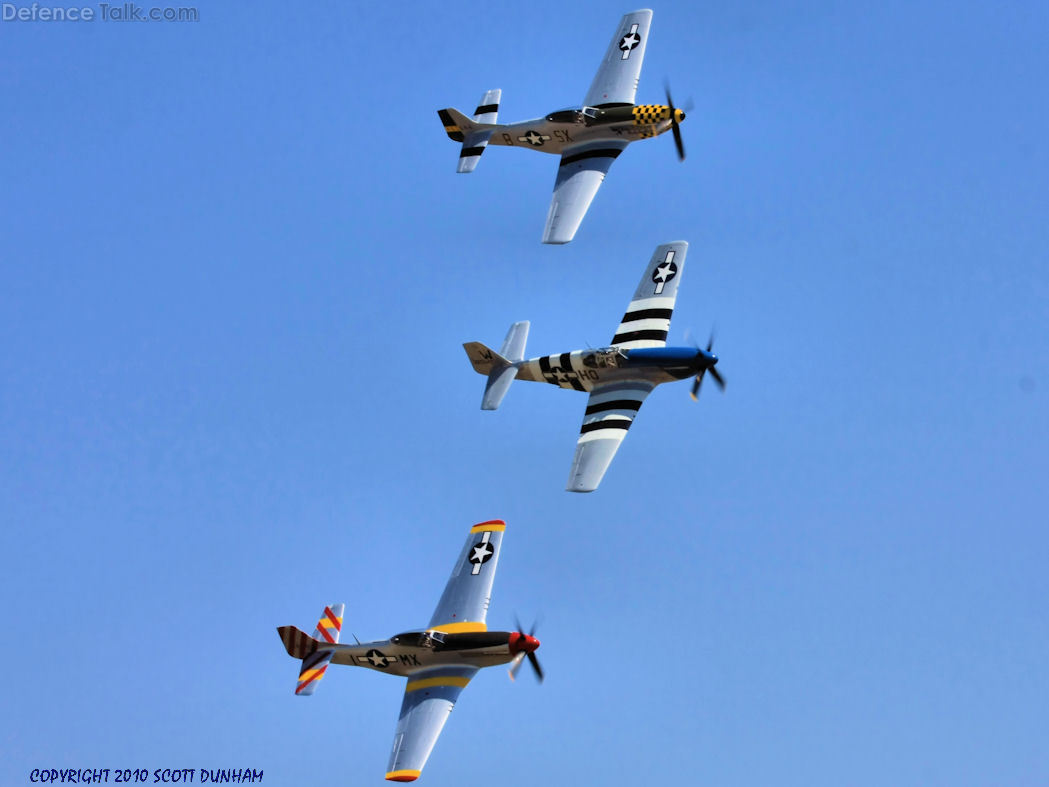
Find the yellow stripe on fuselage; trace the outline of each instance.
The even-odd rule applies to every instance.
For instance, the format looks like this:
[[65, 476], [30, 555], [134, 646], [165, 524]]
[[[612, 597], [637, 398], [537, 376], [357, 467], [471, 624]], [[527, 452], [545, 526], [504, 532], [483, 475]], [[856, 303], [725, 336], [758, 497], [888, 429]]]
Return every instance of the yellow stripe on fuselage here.
[[455, 622], [442, 624], [431, 627], [431, 630], [446, 633], [483, 632], [487, 632], [487, 625], [483, 622], [465, 622]]
[[408, 682], [405, 691], [410, 692], [426, 688], [442, 686], [457, 686], [461, 688], [465, 687], [468, 683], [470, 679], [465, 677], [455, 676], [444, 676], [424, 679]]

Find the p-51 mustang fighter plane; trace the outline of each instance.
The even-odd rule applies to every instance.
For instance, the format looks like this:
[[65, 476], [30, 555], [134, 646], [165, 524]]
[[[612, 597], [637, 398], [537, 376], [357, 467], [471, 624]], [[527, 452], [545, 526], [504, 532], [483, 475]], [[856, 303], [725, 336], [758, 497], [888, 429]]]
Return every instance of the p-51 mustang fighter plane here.
[[498, 89], [485, 93], [471, 119], [452, 107], [438, 111], [449, 138], [462, 144], [457, 171], [461, 173], [473, 172], [488, 144], [527, 148], [560, 155], [561, 159], [543, 237], [543, 243], [564, 244], [571, 241], [612, 163], [630, 142], [672, 131], [679, 157], [685, 158], [679, 126], [686, 115], [674, 106], [667, 88], [667, 104], [634, 105], [634, 101], [651, 23], [652, 10], [644, 9], [624, 15], [581, 107], [556, 111], [542, 118], [505, 125], [496, 123], [501, 93]]
[[497, 409], [514, 378], [546, 383], [590, 393], [567, 486], [568, 491], [586, 492], [595, 491], [646, 396], [659, 384], [695, 376], [691, 393], [694, 399], [707, 372], [723, 390], [725, 381], [715, 367], [719, 358], [712, 354], [712, 339], [705, 350], [697, 347], [666, 347], [666, 340], [688, 245], [681, 241], [661, 245], [656, 249], [608, 348], [583, 350], [523, 360], [529, 322], [519, 322], [512, 325], [498, 354], [478, 341], [463, 344], [475, 371], [488, 377], [481, 407], [486, 410]]
[[419, 775], [461, 691], [480, 668], [511, 662], [511, 678], [526, 657], [541, 682], [543, 674], [534, 651], [541, 645], [532, 633], [488, 631], [485, 620], [506, 523], [495, 519], [472, 527], [427, 629], [401, 633], [387, 640], [349, 645], [338, 643], [343, 617], [343, 604], [326, 607], [312, 638], [292, 625], [277, 628], [288, 654], [302, 662], [295, 694], [306, 696], [314, 692], [329, 663], [358, 666], [408, 678], [386, 776], [389, 781], [414, 781]]

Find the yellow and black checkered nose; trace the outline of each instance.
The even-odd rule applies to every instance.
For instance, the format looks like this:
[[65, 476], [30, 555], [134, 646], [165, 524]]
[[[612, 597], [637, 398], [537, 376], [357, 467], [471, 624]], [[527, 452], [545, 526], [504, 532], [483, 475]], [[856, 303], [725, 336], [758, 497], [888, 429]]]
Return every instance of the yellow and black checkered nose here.
[[670, 119], [670, 107], [663, 105], [638, 105], [633, 108], [633, 116], [635, 125], [643, 126], [656, 124]]

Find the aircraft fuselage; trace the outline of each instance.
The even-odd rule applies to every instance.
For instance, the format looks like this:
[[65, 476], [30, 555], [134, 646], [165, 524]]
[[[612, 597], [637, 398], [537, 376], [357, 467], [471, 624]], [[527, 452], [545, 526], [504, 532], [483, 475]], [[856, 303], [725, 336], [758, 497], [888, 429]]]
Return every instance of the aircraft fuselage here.
[[663, 347], [620, 350], [615, 348], [579, 350], [572, 352], [529, 359], [518, 363], [517, 379], [548, 383], [573, 390], [589, 391], [601, 383], [642, 379], [658, 384], [689, 378], [697, 374], [700, 368], [708, 368], [716, 363], [716, 357], [693, 347]]
[[[561, 110], [551, 113], [545, 117], [499, 126], [491, 137], [489, 144], [533, 149], [537, 151], [561, 155], [565, 147], [588, 142], [612, 141], [629, 142], [662, 134], [671, 128], [671, 111], [668, 105], [620, 105]], [[676, 109], [679, 123], [684, 119], [684, 113]]]
[[344, 644], [322, 645], [317, 649], [334, 651], [332, 663], [366, 668], [398, 676], [407, 676], [421, 670], [444, 666], [466, 666], [478, 668], [510, 663], [518, 651], [513, 645], [520, 633], [491, 631], [444, 635], [444, 642], [434, 642], [425, 632], [411, 632], [383, 640], [351, 645]]

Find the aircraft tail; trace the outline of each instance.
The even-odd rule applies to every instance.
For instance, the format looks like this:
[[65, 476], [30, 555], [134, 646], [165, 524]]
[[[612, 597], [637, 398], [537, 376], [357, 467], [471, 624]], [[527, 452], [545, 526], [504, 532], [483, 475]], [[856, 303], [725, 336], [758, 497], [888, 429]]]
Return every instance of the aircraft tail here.
[[340, 636], [344, 607], [343, 603], [325, 607], [312, 637], [294, 626], [281, 626], [278, 630], [286, 650], [293, 658], [302, 660], [297, 685], [295, 691], [296, 695], [308, 696], [313, 694], [334, 654], [334, 650], [322, 648], [326, 644], [337, 644]]
[[475, 169], [497, 125], [498, 109], [502, 90], [495, 89], [486, 92], [482, 97], [471, 120], [454, 108], [443, 109], [438, 112], [447, 134], [454, 141], [463, 142], [457, 167], [458, 173], [469, 173]]
[[482, 343], [474, 342], [464, 344], [464, 348], [476, 372], [486, 375], [488, 378], [480, 409], [489, 410], [497, 409], [517, 374], [517, 364], [523, 359], [530, 324], [527, 320], [512, 324], [498, 354]]

